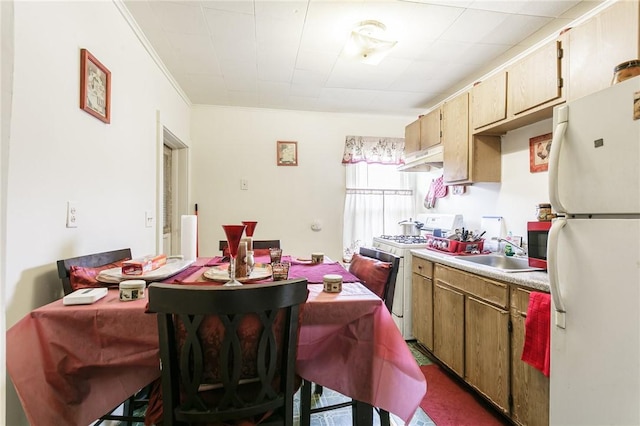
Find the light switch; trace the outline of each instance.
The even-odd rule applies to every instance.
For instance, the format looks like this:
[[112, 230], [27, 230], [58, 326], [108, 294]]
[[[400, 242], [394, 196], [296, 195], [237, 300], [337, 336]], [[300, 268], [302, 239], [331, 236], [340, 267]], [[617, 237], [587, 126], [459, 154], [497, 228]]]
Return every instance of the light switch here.
[[241, 179], [241, 190], [248, 190], [248, 180], [246, 179]]

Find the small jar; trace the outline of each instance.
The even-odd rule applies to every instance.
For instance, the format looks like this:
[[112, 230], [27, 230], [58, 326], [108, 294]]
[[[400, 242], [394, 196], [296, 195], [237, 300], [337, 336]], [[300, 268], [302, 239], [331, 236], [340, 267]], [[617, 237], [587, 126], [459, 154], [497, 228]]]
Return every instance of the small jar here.
[[144, 280], [126, 280], [119, 283], [119, 297], [121, 301], [132, 301], [144, 298], [145, 293], [146, 283]]
[[247, 250], [246, 257], [247, 275], [249, 276], [253, 270], [255, 265], [254, 252], [253, 250]]
[[536, 216], [538, 221], [551, 221], [553, 217], [551, 206], [549, 203], [542, 203], [537, 205], [536, 212]]
[[341, 275], [337, 274], [327, 274], [323, 276], [323, 291], [331, 293], [337, 293], [341, 292], [343, 279]]
[[633, 77], [640, 75], [640, 60], [636, 59], [622, 63], [618, 65], [614, 68], [614, 73], [612, 81], [612, 85], [616, 84]]

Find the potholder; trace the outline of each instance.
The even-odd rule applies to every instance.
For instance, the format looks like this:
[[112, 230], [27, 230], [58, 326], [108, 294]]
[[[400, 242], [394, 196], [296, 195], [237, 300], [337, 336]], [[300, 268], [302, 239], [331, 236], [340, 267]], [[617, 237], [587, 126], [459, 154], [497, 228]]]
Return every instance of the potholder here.
[[443, 179], [443, 175], [433, 181], [434, 189], [434, 194], [435, 198], [442, 198], [448, 195], [448, 186], [444, 185]]
[[428, 209], [435, 207], [435, 180], [432, 180], [424, 201], [424, 207]]

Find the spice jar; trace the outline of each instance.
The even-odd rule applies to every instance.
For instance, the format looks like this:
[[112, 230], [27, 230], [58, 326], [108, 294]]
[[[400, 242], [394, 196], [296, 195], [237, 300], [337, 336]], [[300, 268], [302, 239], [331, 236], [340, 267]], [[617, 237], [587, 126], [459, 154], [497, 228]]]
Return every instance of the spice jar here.
[[632, 60], [620, 64], [615, 67], [613, 76], [612, 85], [623, 81], [636, 76], [640, 74], [640, 60]]
[[551, 208], [551, 204], [547, 203], [541, 203], [537, 205], [536, 210], [536, 216], [538, 221], [549, 221], [553, 219], [553, 216]]

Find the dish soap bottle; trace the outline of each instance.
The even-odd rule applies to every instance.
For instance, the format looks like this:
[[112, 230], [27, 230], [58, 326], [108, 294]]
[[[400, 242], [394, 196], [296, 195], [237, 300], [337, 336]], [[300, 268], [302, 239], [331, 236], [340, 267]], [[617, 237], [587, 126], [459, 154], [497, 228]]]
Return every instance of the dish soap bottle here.
[[[512, 256], [515, 254], [511, 245], [512, 244], [507, 243], [505, 246], [504, 253], [507, 256]], [[507, 241], [511, 241], [512, 237], [512, 233], [510, 230], [506, 238]]]

